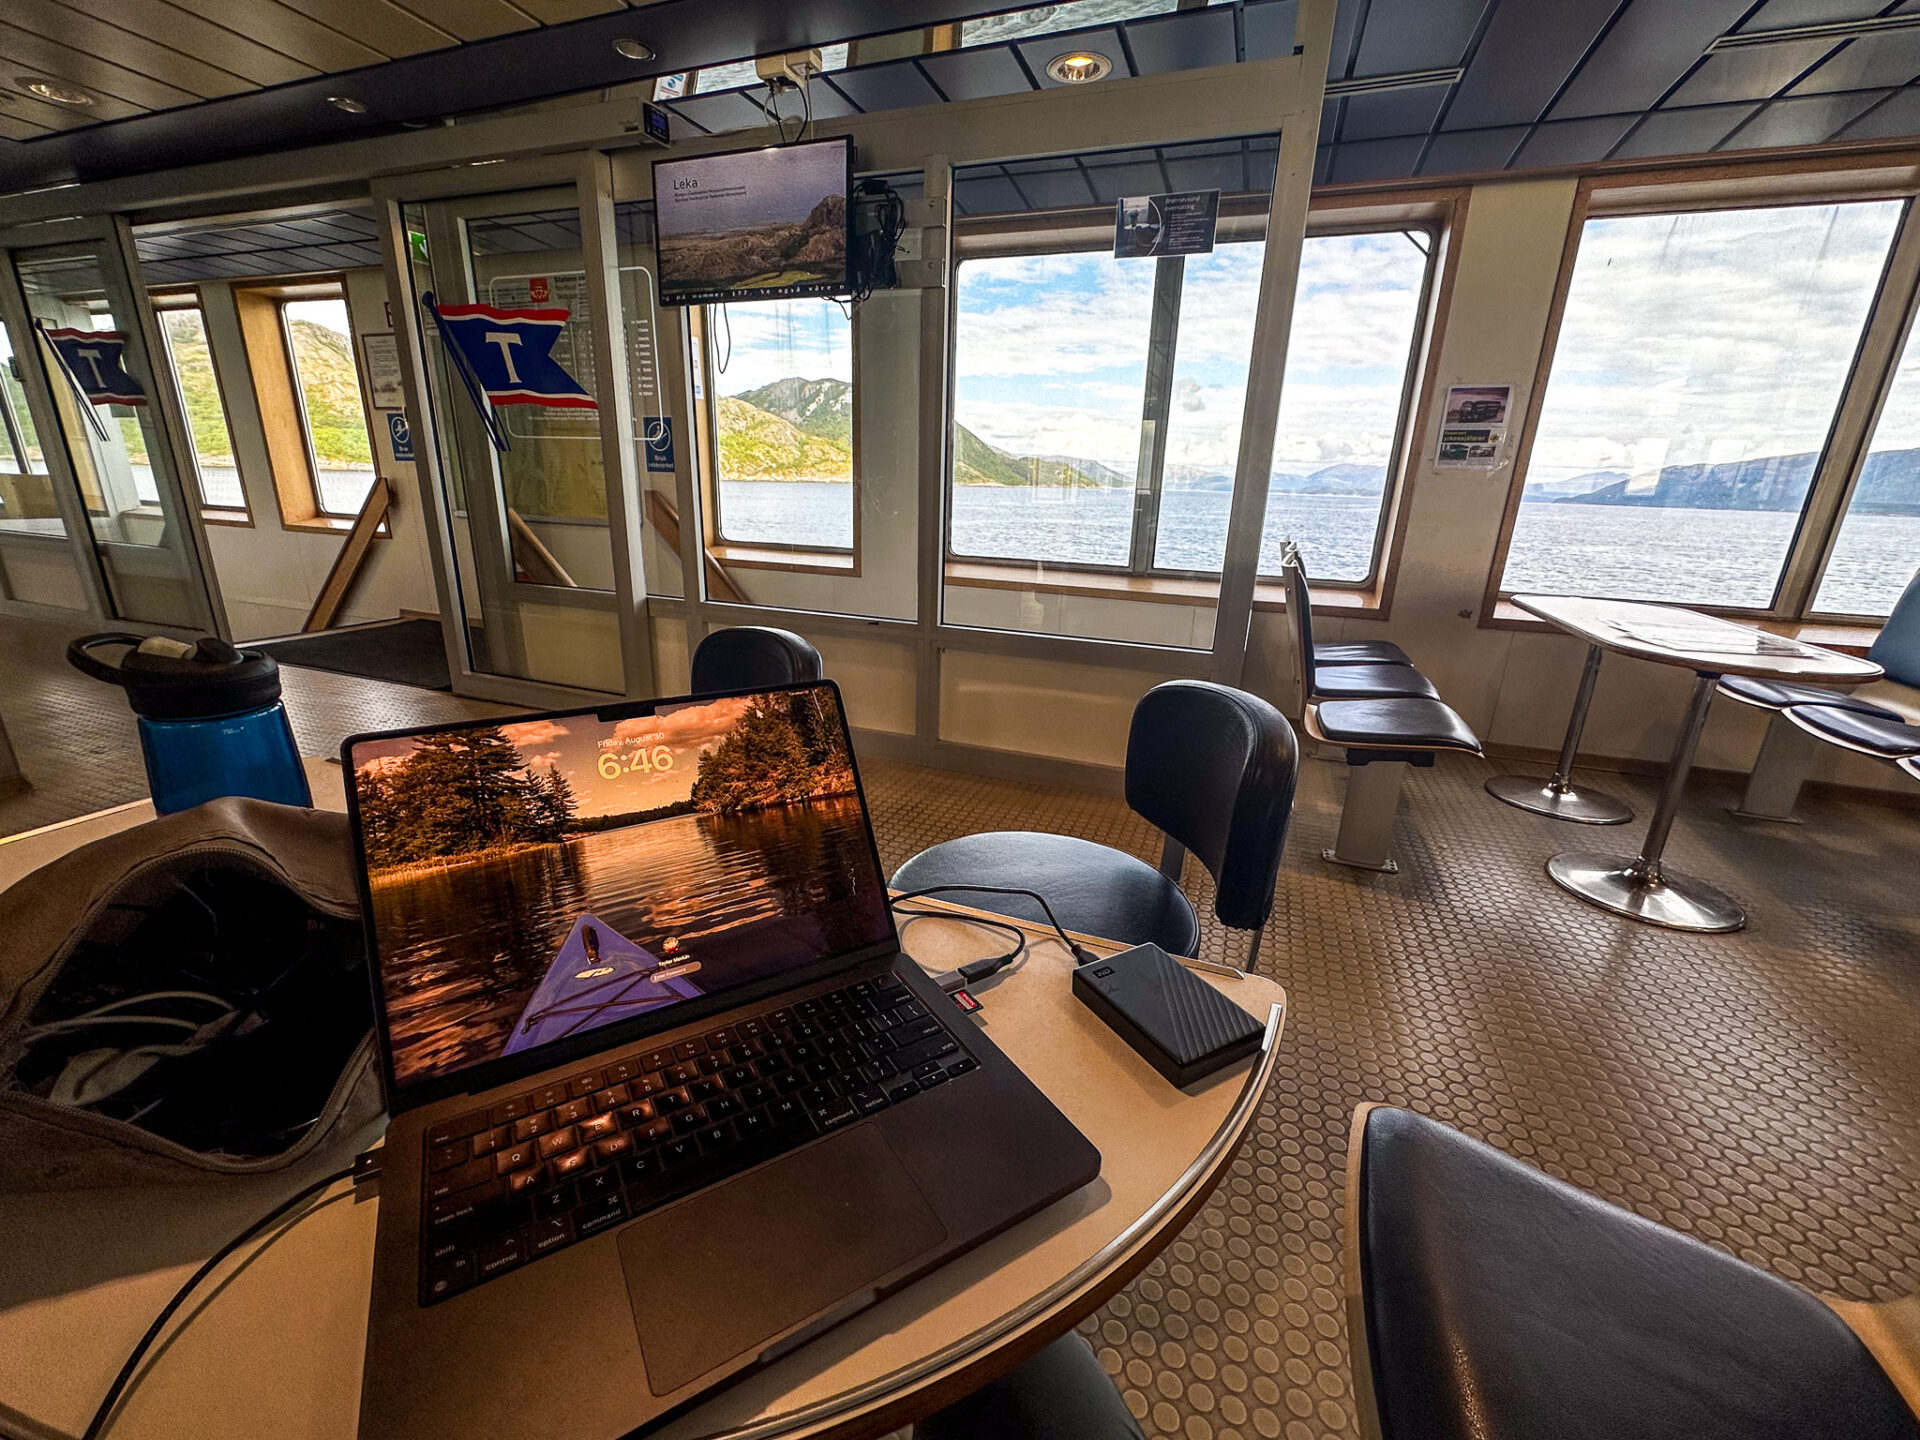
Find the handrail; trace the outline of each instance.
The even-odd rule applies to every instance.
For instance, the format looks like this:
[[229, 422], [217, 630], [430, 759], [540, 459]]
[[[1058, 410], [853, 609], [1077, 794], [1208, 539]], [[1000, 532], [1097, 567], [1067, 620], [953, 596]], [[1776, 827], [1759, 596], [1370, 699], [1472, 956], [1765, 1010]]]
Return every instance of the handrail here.
[[[672, 503], [659, 492], [650, 490], [645, 493], [649, 520], [660, 532], [663, 540], [676, 555], [680, 554], [681, 534], [678, 514]], [[752, 602], [709, 549], [703, 547], [704, 570], [708, 597], [743, 604]]]

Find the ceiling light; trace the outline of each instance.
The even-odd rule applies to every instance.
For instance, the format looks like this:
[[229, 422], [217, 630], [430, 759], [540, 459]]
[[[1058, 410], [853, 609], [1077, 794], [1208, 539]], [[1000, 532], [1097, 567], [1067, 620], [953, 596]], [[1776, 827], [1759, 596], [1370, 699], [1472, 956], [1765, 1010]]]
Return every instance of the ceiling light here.
[[1090, 51], [1074, 51], [1056, 57], [1046, 65], [1046, 73], [1058, 82], [1065, 84], [1081, 84], [1096, 81], [1108, 75], [1112, 69], [1112, 62], [1106, 55]]
[[1424, 71], [1402, 72], [1377, 76], [1329, 81], [1324, 92], [1328, 97], [1391, 92], [1450, 85], [1459, 81], [1465, 73], [1462, 66]]
[[359, 115], [367, 113], [368, 108], [365, 103], [349, 96], [336, 95], [327, 97], [327, 103], [348, 114]]
[[613, 40], [612, 47], [617, 53], [625, 58], [636, 61], [646, 61], [654, 58], [654, 50], [640, 41], [629, 36]]
[[1859, 20], [1816, 23], [1774, 29], [1737, 32], [1722, 35], [1706, 47], [1706, 53], [1711, 54], [1750, 47], [1811, 41], [1834, 43], [1844, 40], [1920, 28], [1920, 12], [1871, 17]]
[[94, 103], [94, 97], [86, 92], [51, 80], [35, 77], [18, 77], [16, 82], [27, 92], [45, 101], [66, 106], [86, 106]]

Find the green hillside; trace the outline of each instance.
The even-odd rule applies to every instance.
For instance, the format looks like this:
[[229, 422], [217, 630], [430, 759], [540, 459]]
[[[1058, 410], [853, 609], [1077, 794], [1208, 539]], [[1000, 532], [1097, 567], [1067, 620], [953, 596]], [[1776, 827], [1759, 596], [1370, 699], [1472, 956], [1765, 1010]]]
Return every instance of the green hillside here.
[[718, 397], [716, 411], [720, 477], [724, 480], [850, 481], [852, 477], [852, 451], [846, 443], [803, 431], [780, 416], [759, 408], [742, 397]]
[[372, 464], [370, 446], [360, 399], [355, 362], [348, 338], [325, 326], [308, 320], [293, 320], [288, 329], [307, 412], [308, 424], [317, 461], [323, 466], [364, 466]]

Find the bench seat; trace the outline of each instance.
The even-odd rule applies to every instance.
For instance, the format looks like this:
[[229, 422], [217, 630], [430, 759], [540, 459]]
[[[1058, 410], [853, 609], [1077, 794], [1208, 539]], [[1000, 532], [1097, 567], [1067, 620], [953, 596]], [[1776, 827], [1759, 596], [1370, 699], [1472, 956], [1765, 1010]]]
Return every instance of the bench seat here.
[[1842, 748], [1890, 762], [1920, 756], [1920, 726], [1827, 705], [1794, 706], [1786, 712], [1788, 719], [1805, 731]]

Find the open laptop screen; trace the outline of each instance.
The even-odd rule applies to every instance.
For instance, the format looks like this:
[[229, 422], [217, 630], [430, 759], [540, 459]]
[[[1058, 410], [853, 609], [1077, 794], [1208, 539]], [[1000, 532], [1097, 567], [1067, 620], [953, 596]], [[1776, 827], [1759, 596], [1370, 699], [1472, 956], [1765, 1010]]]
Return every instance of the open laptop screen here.
[[351, 742], [350, 754], [386, 1025], [397, 1087], [406, 1087], [890, 940], [894, 935], [836, 690], [823, 686], [658, 705], [651, 713], [610, 721], [590, 712]]

